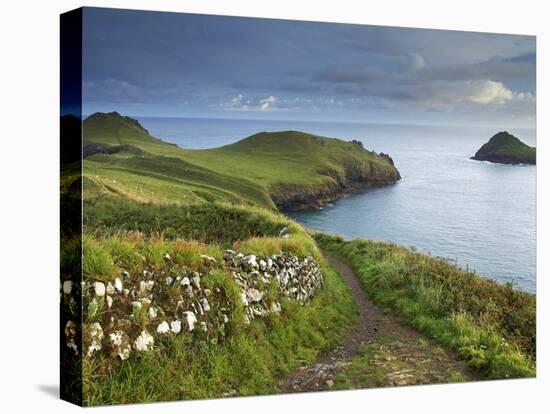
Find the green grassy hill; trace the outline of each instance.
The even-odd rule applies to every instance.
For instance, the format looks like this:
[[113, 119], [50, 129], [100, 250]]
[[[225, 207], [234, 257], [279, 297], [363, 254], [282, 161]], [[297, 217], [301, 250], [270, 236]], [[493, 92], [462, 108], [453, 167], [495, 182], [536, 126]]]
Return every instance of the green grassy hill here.
[[207, 150], [194, 150], [184, 149], [153, 137], [135, 120], [116, 113], [97, 113], [87, 118], [83, 123], [85, 153], [84, 172], [90, 184], [87, 196], [98, 193], [122, 195], [140, 201], [187, 203], [220, 201], [239, 202], [271, 208], [295, 208], [317, 206], [324, 201], [338, 197], [344, 191], [369, 185], [393, 183], [401, 178], [390, 158], [364, 149], [355, 143], [293, 131], [256, 134], [231, 145]]
[[522, 163], [527, 164], [536, 164], [536, 149], [527, 145], [511, 134], [504, 131], [495, 135], [485, 144], [478, 150], [472, 159], [477, 160], [483, 160], [496, 163], [513, 164], [518, 164]]

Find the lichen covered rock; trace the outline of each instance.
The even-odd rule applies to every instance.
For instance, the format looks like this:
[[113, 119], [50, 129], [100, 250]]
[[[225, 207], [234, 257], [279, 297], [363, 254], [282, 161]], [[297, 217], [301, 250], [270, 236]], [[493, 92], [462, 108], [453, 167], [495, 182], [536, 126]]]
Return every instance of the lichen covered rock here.
[[124, 331], [120, 330], [113, 330], [109, 335], [110, 347], [112, 355], [117, 356], [123, 361], [129, 358], [131, 351], [130, 340], [128, 336]]
[[170, 326], [165, 320], [158, 325], [156, 330], [157, 334], [161, 334], [160, 335], [169, 333], [170, 331]]
[[135, 340], [133, 344], [135, 350], [141, 352], [152, 350], [154, 343], [154, 338], [147, 330], [143, 330], [140, 334]]
[[72, 282], [71, 280], [67, 280], [63, 282], [63, 286], [62, 289], [64, 294], [66, 295], [70, 295], [72, 291]]
[[76, 340], [77, 340], [78, 325], [74, 322], [70, 320], [66, 323], [66, 325], [64, 331], [66, 339], [66, 346], [70, 349], [77, 355], [79, 354], [78, 348]]
[[86, 356], [90, 357], [96, 352], [102, 350], [102, 342], [104, 337], [104, 333], [102, 327], [97, 321], [88, 325], [85, 325], [84, 334], [83, 338], [86, 351]]
[[95, 282], [93, 286], [94, 288], [95, 295], [99, 297], [103, 297], [104, 296], [106, 292], [106, 288], [104, 283], [102, 282]]

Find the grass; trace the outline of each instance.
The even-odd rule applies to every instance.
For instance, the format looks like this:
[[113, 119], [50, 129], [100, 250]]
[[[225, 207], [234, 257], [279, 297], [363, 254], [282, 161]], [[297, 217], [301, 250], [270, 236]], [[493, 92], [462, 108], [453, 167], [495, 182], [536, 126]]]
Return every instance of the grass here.
[[338, 185], [352, 176], [370, 176], [393, 180], [398, 172], [388, 159], [365, 149], [355, 143], [293, 131], [256, 134], [231, 145], [207, 150], [197, 150], [183, 149], [153, 137], [134, 120], [115, 113], [97, 113], [87, 118], [83, 123], [84, 145], [96, 144], [121, 150], [111, 154], [99, 153], [86, 157], [83, 167], [84, 174], [92, 183], [84, 195], [112, 195], [128, 197], [141, 202], [174, 203], [188, 203], [221, 201], [250, 204], [275, 210], [274, 200], [291, 187], [294, 191], [317, 189]]
[[502, 285], [463, 271], [445, 262], [393, 244], [362, 240], [345, 241], [340, 237], [318, 234], [316, 240], [320, 246], [348, 263], [359, 278], [368, 295], [382, 307], [398, 312], [410, 325], [455, 350], [486, 378], [508, 378], [531, 377], [535, 376], [536, 343], [535, 304], [534, 295], [512, 289], [510, 285]]
[[86, 230], [106, 234], [124, 231], [138, 231], [146, 234], [161, 233], [167, 239], [172, 238], [191, 239], [207, 242], [215, 242], [230, 246], [235, 240], [245, 240], [255, 237], [278, 236], [280, 231], [286, 227], [291, 234], [303, 233], [303, 228], [283, 215], [258, 207], [225, 203], [203, 203], [184, 205], [165, 205], [153, 203], [140, 203], [133, 200], [112, 197], [102, 198], [90, 198], [84, 202], [84, 226]]
[[[347, 285], [332, 268], [322, 261], [325, 285], [306, 306], [287, 300], [283, 301], [282, 314], [254, 320], [249, 326], [243, 323], [243, 318], [233, 317], [243, 312], [237, 285], [221, 268], [203, 279], [204, 286], [213, 290], [219, 287], [233, 304], [230, 329], [222, 335], [202, 337], [202, 332], [186, 333], [161, 341], [151, 353], [133, 353], [129, 360], [122, 362], [101, 355], [83, 360], [84, 404], [89, 406], [110, 404], [220, 397], [232, 395], [251, 395], [277, 393], [279, 380], [301, 364], [313, 362], [318, 354], [337, 345], [356, 318], [356, 308]], [[87, 270], [85, 280], [109, 280], [113, 267], [119, 270], [130, 264], [138, 275], [144, 268], [162, 268], [164, 254], [168, 252], [177, 263], [183, 264], [192, 270], [199, 267], [200, 255], [205, 254], [221, 259], [223, 248], [218, 244], [168, 239], [131, 232], [105, 236], [89, 234], [85, 237], [84, 266]], [[257, 238], [243, 243], [235, 241], [236, 247], [269, 254], [294, 251], [296, 246], [283, 238]], [[314, 242], [310, 239], [301, 252], [320, 257]], [[102, 310], [88, 308], [85, 317], [86, 322], [96, 321]], [[299, 237], [308, 238], [307, 234], [303, 233]]]
[[[322, 258], [313, 240], [302, 227], [280, 214], [265, 208], [221, 202], [166, 204], [154, 202], [144, 203], [124, 197], [95, 197], [88, 195], [84, 201], [83, 267], [85, 280], [112, 281], [123, 269], [139, 275], [144, 269], [164, 269], [164, 255], [168, 252], [175, 262], [185, 266], [191, 271], [200, 269], [203, 254], [217, 258], [220, 264], [224, 248], [232, 248], [245, 253], [266, 254], [285, 252], [304, 256], [311, 255], [322, 261], [324, 286], [305, 307], [288, 300], [282, 302], [282, 315], [252, 321], [250, 325], [235, 322], [227, 336], [213, 338], [197, 338], [189, 334], [179, 335], [161, 343], [149, 354], [134, 353], [128, 361], [121, 362], [99, 356], [83, 361], [84, 405], [91, 405], [219, 397], [227, 395], [257, 395], [277, 392], [280, 379], [301, 364], [312, 362], [318, 354], [337, 345], [356, 318], [356, 306], [347, 285]], [[237, 290], [233, 279], [219, 269], [200, 282], [214, 291], [219, 287], [230, 297], [236, 295]], [[101, 320], [104, 311], [93, 304], [84, 305], [84, 321], [89, 322]], [[238, 321], [241, 309], [237, 306], [231, 310], [231, 321]], [[282, 228], [287, 228], [288, 238], [279, 237]], [[70, 261], [76, 253], [63, 255]], [[240, 297], [235, 297], [232, 303], [241, 304]], [[136, 314], [136, 320], [148, 316]]]
[[97, 194], [116, 195], [144, 202], [170, 203], [187, 204], [201, 202], [225, 201], [237, 204], [246, 204], [262, 206], [267, 208], [274, 209], [274, 205], [266, 190], [248, 180], [214, 172], [205, 168], [197, 166], [176, 157], [150, 155], [126, 156], [101, 154], [91, 156], [84, 161], [83, 167], [85, 176], [94, 184], [86, 187], [84, 193], [87, 198]]
[[367, 171], [372, 168], [390, 171], [394, 168], [384, 159], [352, 143], [333, 138], [321, 137], [297, 131], [283, 131], [281, 132], [263, 132], [226, 146], [219, 148], [197, 151], [188, 151], [187, 158], [200, 165], [209, 165], [218, 172], [224, 172], [230, 169], [237, 175], [243, 177], [249, 177], [267, 187], [276, 189], [277, 185], [282, 183], [293, 184], [325, 184], [334, 180], [333, 175], [344, 175], [346, 165], [363, 165]]

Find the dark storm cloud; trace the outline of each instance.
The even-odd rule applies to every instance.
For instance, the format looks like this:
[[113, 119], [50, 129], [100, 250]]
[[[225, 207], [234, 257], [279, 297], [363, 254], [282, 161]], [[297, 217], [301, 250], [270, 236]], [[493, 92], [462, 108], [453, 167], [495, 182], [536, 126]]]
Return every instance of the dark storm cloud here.
[[525, 79], [535, 81], [535, 63], [530, 60], [525, 60], [525, 55], [520, 55], [515, 57], [510, 58], [492, 57], [488, 60], [482, 62], [464, 65], [459, 65], [447, 66], [426, 70], [423, 74], [423, 78], [428, 78], [442, 80], [490, 79], [497, 79], [505, 82]]
[[510, 108], [534, 115], [535, 75], [535, 42], [534, 37], [307, 22], [86, 8], [84, 15], [84, 96], [88, 111], [118, 109], [146, 114], [219, 116], [224, 113], [254, 113], [323, 118], [345, 114], [350, 118], [361, 116], [361, 111], [379, 111], [381, 117], [392, 114], [388, 111], [414, 112], [422, 116], [422, 108], [479, 112], [479, 106], [494, 106], [504, 114]]

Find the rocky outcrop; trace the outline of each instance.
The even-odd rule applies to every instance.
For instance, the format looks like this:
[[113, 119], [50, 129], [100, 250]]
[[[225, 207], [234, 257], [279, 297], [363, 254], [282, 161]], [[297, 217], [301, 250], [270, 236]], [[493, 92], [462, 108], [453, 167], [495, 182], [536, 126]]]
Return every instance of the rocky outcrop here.
[[[138, 274], [123, 270], [120, 275], [112, 280], [87, 280], [77, 290], [71, 280], [64, 281], [61, 286], [62, 300], [69, 304], [76, 294], [82, 291], [84, 307], [84, 323], [81, 330], [77, 322], [69, 319], [64, 327], [65, 344], [74, 353], [91, 359], [99, 355], [126, 361], [134, 352], [147, 352], [153, 350], [158, 343], [169, 337], [179, 335], [190, 335], [195, 340], [216, 343], [225, 339], [234, 324], [248, 325], [254, 319], [282, 313], [284, 298], [303, 304], [309, 301], [322, 284], [323, 280], [319, 264], [311, 257], [301, 257], [285, 254], [266, 256], [246, 255], [227, 249], [222, 263], [209, 256], [202, 256], [201, 271], [192, 271], [176, 263], [166, 254], [162, 268], [146, 268]], [[231, 283], [234, 288], [229, 288], [227, 283]], [[78, 338], [82, 331], [82, 341]], [[79, 350], [80, 341], [83, 348]]]
[[346, 165], [343, 172], [339, 172], [332, 170], [326, 170], [321, 172], [321, 174], [331, 178], [326, 183], [315, 185], [281, 184], [273, 187], [270, 193], [272, 198], [278, 209], [282, 211], [312, 209], [320, 208], [327, 203], [342, 197], [347, 192], [372, 186], [377, 186], [393, 184], [401, 179], [400, 173], [394, 166], [393, 161], [389, 155], [381, 153], [378, 157], [383, 158], [392, 168], [380, 168], [374, 164], [364, 163]]
[[94, 143], [85, 145], [82, 149], [82, 154], [83, 158], [87, 158], [93, 155], [98, 154], [106, 154], [110, 155], [122, 152], [127, 152], [135, 154], [140, 155], [144, 154], [144, 151], [135, 146], [126, 144], [127, 145], [108, 146], [100, 144]]
[[136, 119], [128, 116], [124, 116], [114, 110], [113, 112], [105, 113], [98, 112], [93, 114], [86, 118], [85, 122], [90, 123], [94, 122], [96, 123], [109, 125], [108, 124], [114, 121], [116, 122], [120, 122], [124, 125], [144, 132], [149, 135], [149, 131], [142, 126], [140, 122]]
[[487, 161], [495, 163], [508, 164], [536, 164], [536, 149], [527, 145], [510, 133], [504, 131], [496, 134], [486, 143], [481, 147], [471, 159], [481, 161]]

